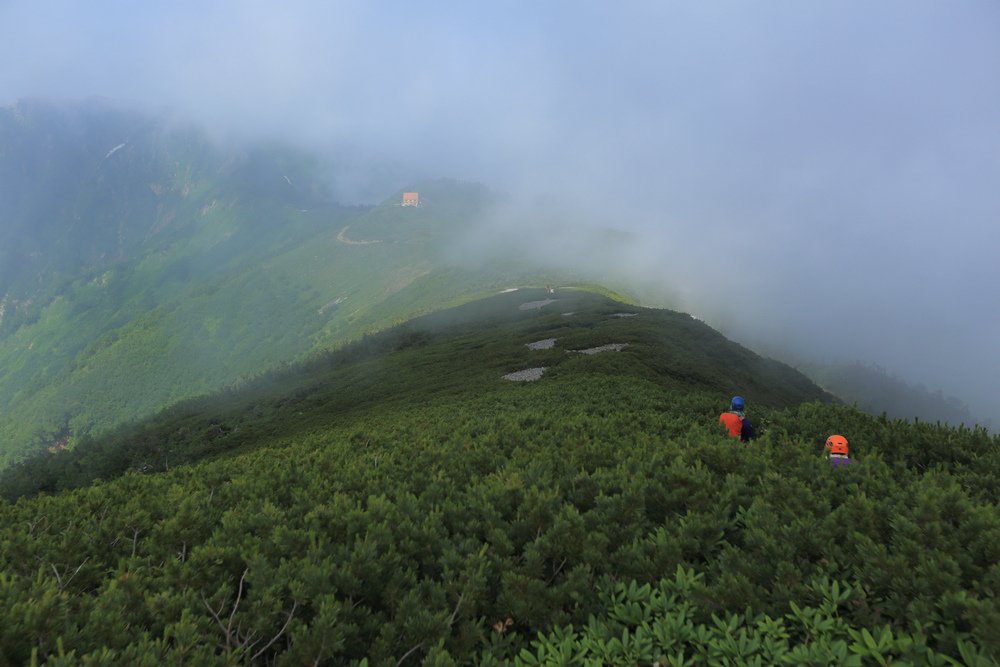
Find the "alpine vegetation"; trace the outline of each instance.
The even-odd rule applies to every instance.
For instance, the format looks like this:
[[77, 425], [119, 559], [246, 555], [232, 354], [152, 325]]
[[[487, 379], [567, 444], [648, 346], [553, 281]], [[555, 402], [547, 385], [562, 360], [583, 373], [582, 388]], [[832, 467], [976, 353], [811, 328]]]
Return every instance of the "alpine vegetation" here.
[[[991, 664], [1000, 658], [1000, 500], [995, 480], [1000, 472], [1000, 440], [984, 432], [876, 418], [836, 402], [795, 370], [745, 349], [684, 314], [647, 308], [636, 318], [610, 318], [623, 304], [579, 290], [571, 298], [576, 316], [519, 308], [517, 294], [504, 294], [417, 319], [220, 394], [189, 400], [150, 419], [59, 453], [27, 460], [3, 473], [0, 509], [0, 650], [6, 663], [251, 664], [618, 664], [655, 663], [863, 664], [872, 663]], [[718, 424], [718, 411], [738, 391], [757, 436], [743, 444]], [[527, 350], [525, 343], [555, 337], [569, 349], [588, 349], [613, 339], [630, 343], [615, 354], [569, 354], [558, 348]], [[823, 445], [832, 432], [849, 437], [852, 466], [831, 468]], [[499, 375], [528, 359], [548, 370], [535, 382], [498, 382]]]

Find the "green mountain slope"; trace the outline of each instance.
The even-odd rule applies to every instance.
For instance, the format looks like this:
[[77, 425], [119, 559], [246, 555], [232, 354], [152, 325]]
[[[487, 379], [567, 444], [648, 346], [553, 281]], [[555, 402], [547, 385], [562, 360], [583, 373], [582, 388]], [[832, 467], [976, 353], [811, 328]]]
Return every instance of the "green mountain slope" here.
[[[83, 437], [103, 433], [185, 399], [212, 392], [285, 363], [294, 362], [416, 316], [520, 285], [590, 285], [608, 280], [585, 271], [552, 270], [524, 258], [515, 240], [496, 236], [497, 248], [474, 261], [453, 255], [456, 240], [482, 224], [499, 198], [482, 186], [448, 181], [416, 183], [424, 206], [401, 208], [398, 193], [376, 207], [342, 207], [325, 197], [324, 169], [309, 157], [272, 146], [235, 150], [215, 145], [196, 130], [96, 101], [73, 106], [26, 101], [0, 111], [0, 469], [40, 449], [72, 447]], [[886, 409], [886, 384], [862, 386], [854, 380], [829, 386], [865, 406]], [[555, 215], [545, 238], [573, 243], [573, 227]], [[623, 240], [606, 233], [599, 243], [612, 247]], [[920, 415], [938, 415], [925, 400]]]
[[22, 452], [146, 414], [174, 400], [220, 386], [217, 367], [194, 373], [191, 366], [220, 357], [223, 364], [245, 351], [238, 346], [227, 360], [181, 311], [207, 291], [233, 281], [261, 261], [309, 239], [355, 211], [326, 203], [314, 193], [319, 186], [308, 176], [314, 168], [303, 157], [268, 149], [237, 153], [218, 150], [196, 131], [98, 104], [69, 107], [39, 103], [24, 103], [0, 111], [0, 293], [0, 461], [15, 458]]
[[[1, 646], [7, 662], [170, 664], [406, 664], [555, 664], [713, 663], [859, 664], [892, 662], [989, 664], [1000, 655], [998, 474], [1000, 441], [980, 432], [874, 419], [852, 408], [814, 401], [826, 395], [797, 372], [751, 353], [684, 314], [636, 308], [582, 292], [557, 290], [554, 302], [532, 309], [551, 295], [537, 290], [505, 294], [421, 319], [214, 397], [187, 402], [105, 441], [91, 442], [5, 474], [5, 493], [19, 493], [48, 469], [50, 484], [84, 485], [96, 472], [105, 482], [0, 505]], [[744, 448], [719, 431], [717, 413], [736, 391], [746, 395], [761, 438]], [[855, 465], [833, 471], [823, 457], [822, 443], [832, 431], [848, 435]], [[548, 369], [534, 382], [507, 382], [501, 375], [540, 366]], [[617, 344], [629, 346], [590, 355], [572, 351]], [[552, 338], [551, 349], [529, 349], [528, 344]]]
[[[495, 259], [472, 268], [459, 268], [445, 256], [445, 245], [481, 215], [494, 197], [482, 186], [437, 180], [419, 185], [424, 204], [418, 208], [400, 208], [398, 195], [371, 209], [353, 212], [315, 200], [309, 209], [255, 199], [252, 209], [236, 200], [231, 207], [207, 204], [197, 211], [201, 219], [175, 242], [161, 245], [64, 285], [30, 321], [24, 321], [0, 341], [0, 399], [7, 409], [0, 415], [0, 461], [15, 461], [26, 452], [59, 443], [73, 444], [83, 435], [99, 433], [151, 414], [182, 399], [207, 393], [280, 364], [294, 361], [410, 318], [525, 282], [556, 283], [585, 278], [525, 265], [509, 259]], [[225, 192], [241, 193], [241, 189], [222, 183]]]
[[342, 207], [324, 197], [323, 170], [307, 157], [269, 146], [237, 151], [214, 145], [197, 131], [96, 101], [78, 106], [27, 101], [0, 111], [0, 404], [0, 468], [41, 449], [72, 447], [82, 438], [152, 414], [181, 400], [216, 391], [230, 384], [428, 312], [520, 284], [571, 281], [580, 277], [546, 271], [507, 258], [460, 269], [445, 252], [446, 245], [482, 216], [495, 197], [482, 186], [446, 181], [421, 183], [422, 207], [401, 208], [398, 194], [376, 207]]
[[800, 369], [820, 384], [847, 402], [857, 404], [862, 410], [874, 414], [884, 413], [893, 418], [946, 422], [953, 425], [980, 423], [992, 428], [991, 423], [974, 419], [966, 405], [956, 398], [944, 395], [941, 391], [931, 392], [925, 386], [909, 383], [877, 366], [856, 362], [852, 364], [801, 364]]
[[505, 266], [466, 271], [449, 268], [441, 251], [445, 242], [482, 212], [492, 197], [483, 187], [444, 181], [420, 185], [425, 204], [418, 209], [398, 207], [398, 196], [375, 208], [343, 208], [324, 199], [318, 167], [302, 156], [268, 147], [236, 153], [215, 147], [194, 131], [96, 103], [77, 108], [26, 102], [0, 112], [0, 225], [3, 273], [0, 292], [0, 466], [45, 447], [73, 445], [78, 439], [148, 415], [182, 399], [214, 391], [233, 382], [425, 312], [465, 300], [529, 275], [527, 270]]
[[[259, 446], [257, 432], [286, 434], [299, 431], [307, 419], [317, 419], [324, 429], [345, 410], [383, 410], [388, 403], [412, 401], [414, 396], [449, 395], [513, 390], [496, 379], [526, 364], [547, 367], [547, 375], [558, 377], [566, 368], [601, 369], [614, 362], [617, 374], [640, 377], [673, 388], [751, 394], [759, 406], [782, 407], [809, 400], [830, 400], [829, 396], [801, 375], [782, 364], [761, 357], [729, 341], [703, 323], [681, 313], [629, 306], [583, 290], [559, 289], [556, 295], [540, 289], [523, 289], [424, 316], [385, 333], [367, 337], [339, 352], [321, 354], [305, 365], [278, 370], [213, 397], [188, 401], [136, 427], [124, 426], [119, 434], [86, 440], [75, 449], [55, 456], [41, 455], [8, 475], [39, 489], [52, 490], [89, 482], [92, 478], [116, 476], [126, 469], [153, 470], [195, 460], [208, 453]], [[559, 346], [543, 350], [527, 350], [521, 337], [531, 334], [543, 339], [557, 337]], [[628, 344], [620, 353], [596, 355], [571, 353], [608, 344]], [[323, 405], [322, 411], [310, 408], [304, 417], [291, 396], [310, 396], [308, 406]]]

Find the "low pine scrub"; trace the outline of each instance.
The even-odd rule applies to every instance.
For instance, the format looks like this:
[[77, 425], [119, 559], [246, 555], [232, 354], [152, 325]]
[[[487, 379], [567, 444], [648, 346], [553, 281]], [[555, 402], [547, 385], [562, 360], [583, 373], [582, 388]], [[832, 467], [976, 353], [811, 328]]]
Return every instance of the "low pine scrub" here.
[[[735, 346], [684, 315], [643, 311], [631, 318], [612, 317], [623, 306], [591, 296], [560, 312], [521, 312], [513, 296], [425, 320], [221, 395], [186, 404], [134, 429], [10, 472], [0, 507], [0, 662], [12, 664], [525, 664], [887, 664], [892, 661], [986, 665], [1000, 658], [1000, 491], [1000, 440], [981, 431], [893, 421], [815, 399], [824, 394], [792, 371]], [[747, 396], [759, 438], [744, 447], [721, 432], [717, 415], [736, 391]], [[854, 466], [831, 469], [822, 444], [834, 431], [849, 438]], [[506, 383], [500, 375], [535, 364], [549, 368], [537, 383]], [[62, 489], [31, 486], [30, 471], [78, 476]], [[629, 342], [623, 350], [591, 356], [566, 351]], [[556, 337], [553, 349], [531, 351], [523, 343]]]
[[[276, 439], [253, 452], [146, 475], [130, 472], [111, 482], [0, 506], [0, 593], [4, 658], [9, 662], [173, 664], [211, 662], [394, 664], [406, 660], [574, 663], [550, 658], [552, 641], [596, 660], [634, 656], [622, 647], [594, 653], [594, 624], [620, 622], [611, 600], [619, 585], [660, 586], [682, 570], [690, 583], [656, 623], [683, 626], [635, 655], [699, 662], [737, 650], [766, 662], [812, 655], [821, 664], [858, 654], [856, 642], [887, 657], [999, 655], [1000, 522], [994, 483], [1000, 462], [998, 443], [979, 433], [881, 422], [848, 408], [813, 405], [762, 415], [763, 437], [745, 448], [718, 432], [713, 423], [721, 395], [665, 390], [647, 381], [596, 375], [457, 401], [446, 399], [355, 417], [334, 428]], [[858, 463], [848, 470], [831, 470], [821, 452], [829, 420], [848, 427]], [[916, 463], [933, 442], [949, 440], [956, 454]], [[745, 635], [743, 648], [718, 648]], [[838, 586], [835, 606], [824, 600]]]

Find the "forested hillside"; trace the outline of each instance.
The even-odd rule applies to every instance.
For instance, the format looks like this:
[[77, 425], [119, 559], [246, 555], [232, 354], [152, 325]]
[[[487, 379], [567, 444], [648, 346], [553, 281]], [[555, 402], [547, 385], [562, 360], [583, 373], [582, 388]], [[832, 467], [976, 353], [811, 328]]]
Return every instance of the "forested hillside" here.
[[[889, 664], [993, 664], [1000, 655], [1000, 513], [997, 509], [1000, 440], [972, 431], [877, 419], [837, 404], [797, 372], [739, 347], [685, 314], [638, 308], [578, 291], [522, 290], [435, 314], [212, 397], [184, 403], [150, 421], [6, 472], [2, 487], [11, 500], [0, 503], [0, 642], [6, 662], [60, 664], [652, 664]], [[724, 435], [716, 421], [733, 392], [744, 394], [760, 437], [746, 447]], [[834, 431], [849, 437], [854, 466], [836, 471], [825, 461], [822, 443]], [[543, 368], [535, 381], [507, 381], [503, 375]]]

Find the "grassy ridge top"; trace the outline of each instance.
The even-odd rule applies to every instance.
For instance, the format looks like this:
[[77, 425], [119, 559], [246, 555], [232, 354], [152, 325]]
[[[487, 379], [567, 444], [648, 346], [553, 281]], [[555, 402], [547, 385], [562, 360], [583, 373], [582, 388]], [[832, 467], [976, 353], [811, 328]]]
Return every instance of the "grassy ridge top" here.
[[[752, 355], [684, 314], [633, 308], [586, 293], [558, 291], [555, 302], [534, 311], [519, 306], [549, 297], [540, 290], [506, 294], [426, 317], [226, 394], [180, 406], [118, 439], [128, 472], [106, 482], [0, 505], [0, 646], [7, 662], [52, 662], [335, 664], [398, 664], [405, 658], [436, 664], [533, 664], [566, 649], [607, 662], [661, 659], [834, 663], [889, 660], [948, 664], [944, 656], [997, 657], [1000, 628], [1000, 517], [995, 479], [1000, 472], [1000, 440], [972, 431], [875, 419], [846, 406], [797, 401], [823, 395], [794, 371]], [[734, 391], [745, 393], [762, 437], [745, 449], [718, 431], [717, 414]], [[857, 464], [846, 471], [832, 471], [822, 455], [822, 441], [834, 430], [848, 435]], [[509, 383], [503, 373], [547, 365], [538, 382]], [[48, 459], [67, 462], [65, 472], [91, 464], [83, 448]], [[154, 473], [164, 453], [182, 458], [184, 442], [193, 463]], [[623, 350], [590, 356], [566, 351], [625, 342]], [[752, 640], [738, 641], [714, 619], [732, 615], [725, 627], [752, 629]], [[653, 599], [631, 583], [654, 583], [664, 596]], [[556, 337], [551, 350], [529, 350], [524, 343]], [[649, 620], [645, 639], [633, 646], [631, 631]], [[751, 384], [718, 383], [726, 372]], [[110, 440], [90, 455], [113, 454]]]
[[[387, 404], [412, 402], [414, 396], [493, 394], [503, 396], [523, 389], [500, 379], [502, 375], [531, 367], [547, 367], [543, 382], [557, 382], [563, 377], [596, 373], [642, 379], [664, 387], [748, 395], [756, 406], [781, 407], [829, 397], [796, 371], [732, 343], [700, 321], [680, 312], [633, 307], [587, 291], [561, 288], [556, 295], [541, 289], [522, 289], [420, 317], [385, 333], [372, 335], [340, 351], [319, 355], [309, 362], [268, 374], [244, 387], [182, 404], [139, 426], [127, 426], [120, 433], [84, 441], [73, 451], [38, 457], [4, 475], [8, 488], [52, 490], [118, 474], [127, 469], [160, 470], [213, 453], [259, 446], [259, 433], [296, 433], [306, 429], [327, 427], [346, 411], [383, 410]], [[615, 343], [628, 345], [618, 352], [589, 355], [571, 352]], [[526, 344], [549, 337], [557, 339], [552, 349], [528, 350]]]

